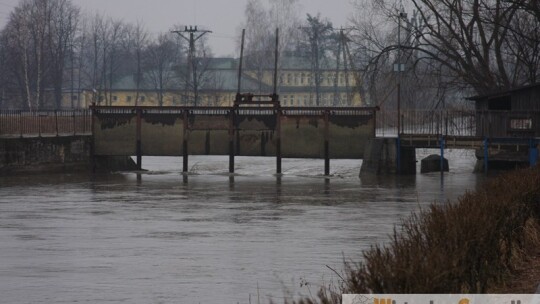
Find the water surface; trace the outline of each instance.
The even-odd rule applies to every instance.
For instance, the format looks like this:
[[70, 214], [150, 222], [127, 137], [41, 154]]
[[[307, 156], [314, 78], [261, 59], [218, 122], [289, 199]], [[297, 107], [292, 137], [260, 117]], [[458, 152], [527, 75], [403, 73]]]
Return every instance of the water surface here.
[[[190, 173], [187, 178], [181, 175], [182, 158], [143, 158], [143, 166], [151, 171], [138, 176], [132, 173], [95, 176], [83, 175], [39, 175], [0, 178], [0, 294], [2, 303], [247, 303], [257, 303], [257, 297], [279, 301], [288, 294], [283, 289], [289, 289], [293, 295], [310, 292], [307, 288], [300, 288], [300, 283], [309, 281], [313, 294], [319, 285], [337, 279], [328, 267], [341, 270], [343, 258], [359, 260], [362, 249], [386, 241], [394, 223], [434, 201], [444, 202], [476, 187], [484, 177], [471, 173], [474, 161], [473, 152], [448, 151], [451, 170], [442, 180], [439, 173], [425, 174], [408, 177], [358, 178], [361, 160], [331, 160], [331, 179], [323, 178], [323, 160], [286, 159], [283, 163], [284, 176], [274, 177], [275, 163], [273, 158], [237, 158], [237, 176], [229, 178], [227, 157], [190, 157]], [[429, 151], [418, 151], [418, 158], [426, 156]]]

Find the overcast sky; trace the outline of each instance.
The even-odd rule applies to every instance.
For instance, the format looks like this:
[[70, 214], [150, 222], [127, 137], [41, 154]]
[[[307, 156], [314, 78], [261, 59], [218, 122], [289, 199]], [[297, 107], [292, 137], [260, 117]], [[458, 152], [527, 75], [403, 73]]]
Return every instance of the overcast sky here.
[[[97, 11], [106, 15], [129, 22], [142, 21], [150, 32], [155, 33], [167, 31], [175, 24], [200, 25], [214, 31], [208, 39], [216, 56], [234, 55], [236, 46], [235, 42], [239, 26], [244, 19], [244, 10], [247, 0], [71, 0], [86, 13]], [[314, 15], [320, 12], [322, 16], [330, 19], [336, 27], [345, 25], [353, 7], [350, 0], [301, 0], [302, 17], [309, 13]], [[17, 5], [18, 0], [0, 0], [0, 17], [4, 25], [13, 7]]]

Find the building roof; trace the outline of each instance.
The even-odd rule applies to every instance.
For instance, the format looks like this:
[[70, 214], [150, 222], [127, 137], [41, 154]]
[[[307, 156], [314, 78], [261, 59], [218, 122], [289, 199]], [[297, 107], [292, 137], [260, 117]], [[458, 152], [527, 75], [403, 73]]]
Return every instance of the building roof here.
[[467, 100], [476, 101], [498, 97], [504, 96], [518, 91], [522, 91], [534, 88], [540, 88], [540, 83], [535, 83], [537, 84], [533, 84], [521, 86], [506, 90], [500, 90], [492, 93], [474, 96], [466, 98]]
[[[207, 91], [227, 91], [236, 92], [238, 78], [237, 71], [233, 69], [208, 69], [204, 75], [204, 81], [201, 82], [200, 90]], [[129, 75], [120, 79], [113, 84], [112, 90], [125, 91], [133, 91], [137, 89], [134, 75]], [[243, 74], [242, 77], [242, 91], [258, 91], [260, 86], [258, 82], [250, 76]], [[176, 74], [169, 79], [169, 85], [165, 86], [164, 90], [184, 90], [184, 79]], [[140, 91], [152, 91], [156, 88], [147, 80], [142, 82], [139, 88]], [[263, 83], [261, 89], [271, 91], [271, 88], [264, 84]]]
[[[202, 80], [200, 90], [209, 91], [221, 91], [236, 92], [237, 88], [238, 67], [239, 59], [235, 58], [209, 58], [207, 62], [203, 82]], [[292, 70], [297, 71], [311, 71], [311, 62], [308, 57], [290, 53], [281, 58], [281, 70], [284, 71]], [[264, 83], [260, 84], [258, 80], [247, 74], [253, 69], [244, 68], [245, 73], [242, 76], [242, 92], [248, 92], [265, 91], [272, 92], [272, 86]], [[164, 89], [169, 91], [174, 90], [184, 90], [184, 81], [179, 72], [183, 70], [183, 67], [175, 67], [177, 68], [169, 71], [171, 74]], [[129, 75], [116, 80], [112, 86], [112, 90], [127, 91], [133, 91], [137, 89], [134, 75]], [[144, 79], [140, 85], [139, 91], [154, 91], [155, 88], [149, 79], [151, 79], [152, 70], [144, 73]], [[294, 92], [305, 92], [307, 87], [301, 87], [281, 86], [281, 91]], [[332, 61], [321, 62], [321, 70], [329, 70], [334, 71], [336, 67], [331, 67]], [[264, 70], [273, 70], [273, 67]]]

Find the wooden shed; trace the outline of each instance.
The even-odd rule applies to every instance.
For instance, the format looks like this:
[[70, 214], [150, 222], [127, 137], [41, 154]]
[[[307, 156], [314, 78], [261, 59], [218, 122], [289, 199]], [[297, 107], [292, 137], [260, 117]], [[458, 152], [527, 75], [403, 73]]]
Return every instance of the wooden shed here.
[[467, 98], [475, 102], [476, 114], [476, 135], [484, 137], [494, 137], [505, 138], [509, 137], [530, 138], [540, 138], [540, 83], [536, 84], [520, 87], [509, 90], [478, 96]]

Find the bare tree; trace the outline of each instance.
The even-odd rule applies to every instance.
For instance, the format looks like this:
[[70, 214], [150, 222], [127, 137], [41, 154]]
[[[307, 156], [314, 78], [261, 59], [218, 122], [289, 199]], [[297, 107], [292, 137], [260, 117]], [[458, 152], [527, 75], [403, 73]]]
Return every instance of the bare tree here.
[[[280, 56], [286, 51], [290, 51], [294, 49], [294, 41], [298, 39], [300, 33], [299, 28], [301, 24], [299, 13], [299, 0], [269, 0], [270, 7], [269, 14], [271, 29], [280, 28], [280, 37], [279, 52]], [[274, 36], [272, 40], [276, 40]], [[271, 34], [274, 34], [273, 30]]]
[[9, 50], [9, 54], [14, 60], [14, 71], [18, 77], [22, 95], [25, 102], [25, 106], [29, 109], [36, 109], [42, 104], [43, 80], [44, 62], [46, 35], [46, 30], [49, 20], [48, 3], [41, 3], [36, 1], [24, 0], [16, 7], [12, 13], [4, 31], [6, 36]]
[[121, 61], [119, 60], [121, 57], [121, 38], [125, 35], [124, 28], [124, 22], [111, 20], [110, 25], [110, 29], [109, 33], [104, 37], [108, 37], [108, 40], [105, 45], [108, 46], [107, 51], [104, 51], [105, 56], [104, 59], [105, 64], [108, 68], [107, 74], [105, 78], [108, 79], [108, 88], [106, 84], [106, 88], [109, 93], [107, 98], [106, 96], [106, 100], [111, 106], [113, 99], [113, 87], [116, 80], [122, 76], [117, 74], [121, 67]]
[[25, 108], [36, 109], [45, 106], [46, 97], [44, 92], [49, 88], [53, 88], [54, 105], [57, 109], [61, 105], [66, 63], [69, 59], [73, 42], [77, 31], [79, 16], [79, 10], [68, 0], [53, 0], [49, 1], [33, 0], [23, 0], [13, 11], [3, 32], [6, 42], [6, 53], [12, 66], [11, 70], [18, 83]]
[[140, 90], [141, 86], [143, 82], [143, 54], [148, 44], [148, 34], [141, 22], [137, 22], [136, 24], [132, 25], [127, 25], [125, 33], [126, 34], [125, 41], [125, 48], [128, 54], [132, 55], [134, 59], [135, 63], [135, 69], [134, 76], [136, 91], [135, 101], [135, 105], [138, 105]]
[[[275, 39], [275, 28], [280, 30], [280, 39], [278, 52], [280, 57], [287, 51], [294, 50], [296, 43], [292, 42], [299, 38], [299, 33], [300, 19], [298, 15], [299, 10], [298, 5], [298, 0], [268, 0], [267, 6], [260, 0], [249, 0], [245, 9], [245, 19], [244, 28], [246, 28], [246, 68], [255, 70], [257, 80], [259, 84], [259, 95], [263, 85], [264, 70], [273, 68]], [[281, 65], [281, 60], [277, 71], [280, 75]]]
[[85, 75], [87, 79], [85, 84], [94, 90], [93, 98], [93, 102], [104, 103], [109, 105], [113, 102], [112, 90], [116, 81], [127, 74], [132, 63], [129, 56], [125, 40], [127, 36], [126, 25], [122, 22], [107, 18], [100, 15], [96, 15], [89, 21], [89, 25], [85, 31], [87, 53], [82, 57], [86, 67]]
[[328, 66], [328, 59], [331, 48], [332, 40], [333, 42], [332, 35], [333, 27], [331, 22], [326, 19], [322, 19], [320, 15], [314, 16], [308, 14], [307, 19], [301, 28], [303, 35], [305, 38], [301, 40], [299, 46], [300, 50], [306, 52], [311, 61], [311, 72], [312, 76], [310, 85], [314, 85], [315, 95], [315, 103], [317, 106], [321, 104], [321, 86], [323, 78], [323, 74], [320, 69], [322, 65]]
[[79, 9], [73, 5], [69, 0], [57, 0], [51, 2], [51, 18], [49, 26], [49, 41], [48, 46], [49, 54], [48, 58], [51, 68], [51, 80], [54, 91], [55, 108], [60, 108], [63, 95], [62, 91], [64, 83], [65, 66], [68, 58], [73, 58], [74, 41], [78, 26], [79, 18]]
[[[413, 5], [418, 14], [422, 27], [412, 27], [412, 34], [418, 42], [414, 46], [404, 46], [421, 54], [420, 60], [430, 61], [441, 65], [453, 75], [456, 80], [470, 86], [478, 93], [492, 92], [494, 88], [510, 88], [514, 86], [535, 82], [535, 77], [531, 78], [530, 72], [522, 74], [521, 70], [528, 70], [524, 62], [535, 62], [537, 55], [529, 52], [514, 52], [518, 57], [510, 55], [514, 46], [528, 40], [518, 35], [513, 35], [517, 30], [516, 26], [523, 25], [518, 20], [523, 17], [518, 4], [506, 2], [502, 0], [470, 1], [471, 2], [452, 1], [412, 0]], [[538, 28], [528, 23], [527, 29]], [[396, 45], [388, 47], [395, 50]], [[538, 64], [534, 67], [538, 72]]]
[[154, 89], [157, 95], [158, 106], [163, 106], [163, 101], [166, 90], [171, 88], [174, 84], [173, 80], [174, 80], [176, 76], [175, 69], [181, 57], [180, 54], [180, 45], [178, 45], [178, 40], [173, 39], [174, 37], [168, 33], [160, 33], [157, 38], [156, 41], [151, 43], [147, 48], [145, 54], [145, 79]]
[[271, 66], [272, 58], [272, 32], [268, 13], [260, 0], [249, 0], [246, 6], [245, 11], [246, 21], [244, 26], [246, 29], [246, 44], [245, 49], [246, 59], [246, 66], [248, 69], [255, 70], [255, 76], [259, 86], [258, 94], [262, 94], [264, 71], [267, 68]]
[[[413, 0], [404, 8], [398, 6], [399, 1], [388, 1], [378, 0], [373, 2], [358, 0], [357, 17], [352, 21], [355, 29], [352, 33], [356, 61], [362, 70], [372, 104], [391, 106], [396, 99], [395, 85], [399, 77], [402, 84], [402, 106], [414, 108], [431, 108], [444, 107], [447, 100], [461, 100], [464, 95], [481, 94], [536, 82], [539, 74], [539, 46], [538, 21], [531, 12], [524, 9], [511, 0], [457, 1]], [[392, 67], [393, 63], [406, 63], [406, 71], [396, 73]], [[405, 9], [413, 14], [404, 14]], [[399, 28], [402, 32], [398, 41]]]

